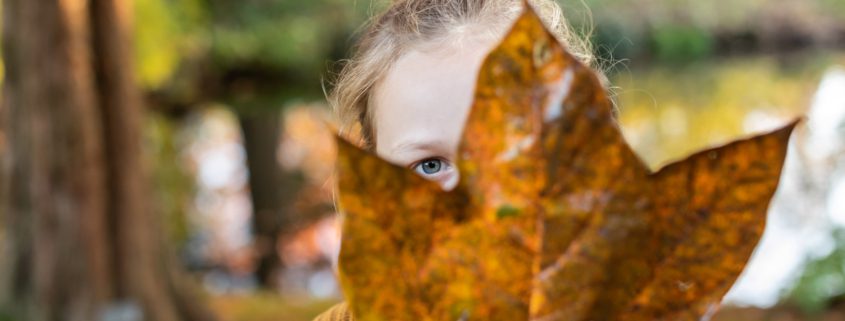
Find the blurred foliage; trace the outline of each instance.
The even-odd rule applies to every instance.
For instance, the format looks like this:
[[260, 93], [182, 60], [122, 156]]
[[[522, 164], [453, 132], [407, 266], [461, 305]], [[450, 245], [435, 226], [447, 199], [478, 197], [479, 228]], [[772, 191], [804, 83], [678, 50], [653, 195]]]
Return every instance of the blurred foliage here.
[[713, 50], [713, 40], [712, 35], [705, 30], [699, 28], [688, 26], [677, 26], [671, 25], [656, 28], [653, 32], [653, 51], [658, 59], [665, 61], [675, 61], [705, 57], [711, 54]]
[[323, 86], [326, 73], [335, 69], [334, 62], [344, 58], [352, 41], [353, 33], [366, 17], [369, 6], [367, 2], [332, 0], [297, 1], [293, 0], [264, 1], [204, 0], [136, 0], [137, 24], [135, 35], [138, 74], [142, 84], [149, 90], [161, 89], [190, 103], [201, 101], [220, 101], [238, 109], [251, 108], [281, 108], [287, 100], [320, 99], [323, 94]]
[[[174, 48], [178, 42], [176, 30], [174, 23], [173, 11], [166, 7], [162, 0], [139, 0], [134, 2], [135, 10], [135, 18], [138, 23], [135, 28], [134, 46], [135, 50], [137, 75], [142, 86], [149, 88], [158, 86], [166, 80], [175, 69], [179, 59], [178, 49]], [[142, 23], [147, 21], [152, 23]]]
[[[369, 13], [384, 5], [385, 1], [314, 0], [310, 1], [280, 0], [271, 1], [197, 0], [136, 0], [136, 49], [138, 76], [147, 89], [166, 87], [180, 95], [199, 95], [198, 91], [210, 91], [227, 96], [222, 98], [237, 108], [262, 107], [279, 108], [284, 100], [321, 99], [327, 74], [337, 70], [335, 62], [346, 57], [358, 29]], [[637, 64], [649, 61], [687, 61], [721, 53], [733, 46], [764, 46], [765, 39], [794, 36], [785, 31], [823, 40], [831, 33], [844, 28], [845, 0], [726, 1], [660, 1], [648, 3], [614, 0], [585, 0], [581, 1], [559, 1], [567, 18], [581, 33], [590, 34], [598, 53], [607, 64], [630, 58]], [[225, 87], [195, 86], [210, 77], [221, 77]], [[734, 41], [749, 43], [737, 45]]]
[[322, 99], [324, 76], [334, 68], [334, 62], [343, 58], [352, 42], [353, 33], [365, 18], [369, 8], [369, 2], [334, 0], [297, 1], [291, 0], [266, 1], [262, 0], [235, 1], [231, 0], [136, 0], [134, 4], [136, 73], [139, 83], [150, 97], [149, 106], [154, 112], [149, 115], [145, 132], [147, 149], [154, 178], [154, 190], [157, 198], [156, 207], [167, 219], [170, 236], [181, 243], [187, 239], [191, 231], [186, 217], [192, 209], [191, 201], [196, 191], [193, 179], [184, 167], [182, 152], [189, 144], [178, 139], [182, 115], [210, 105], [224, 105], [238, 113], [283, 109], [295, 100], [312, 101]]
[[682, 65], [656, 65], [628, 70], [621, 69], [611, 75], [623, 130], [636, 149], [649, 165], [654, 167], [708, 145], [724, 143], [731, 138], [766, 129], [754, 124], [770, 118], [784, 120], [803, 114], [809, 105], [821, 74], [829, 64], [845, 63], [845, 55], [829, 53], [817, 53], [809, 56], [781, 57], [765, 56], [710, 60], [702, 60], [697, 63]]
[[193, 179], [183, 165], [181, 150], [182, 145], [178, 140], [176, 132], [178, 128], [176, 122], [158, 113], [149, 113], [145, 123], [144, 132], [145, 136], [145, 153], [148, 157], [147, 163], [152, 164], [152, 186], [155, 199], [155, 212], [161, 214], [166, 225], [168, 239], [174, 242], [179, 248], [189, 238], [188, 207], [194, 194]]
[[[352, 29], [344, 23], [350, 10], [336, 5], [343, 2], [327, 1], [262, 1], [210, 1], [215, 24], [212, 31], [213, 46], [212, 50], [217, 62], [223, 65], [232, 65], [255, 62], [272, 67], [287, 68], [295, 65], [294, 71], [316, 70], [323, 67], [334, 39], [334, 31]], [[297, 76], [310, 77], [314, 76], [302, 74]]]
[[839, 229], [832, 233], [837, 244], [830, 253], [822, 257], [810, 260], [805, 267], [795, 286], [788, 295], [788, 300], [794, 302], [806, 311], [813, 313], [819, 313], [825, 310], [835, 301], [841, 301], [845, 296], [845, 230]]
[[822, 0], [821, 2], [824, 9], [836, 15], [841, 18], [845, 18], [845, 1], [839, 0]]
[[709, 55], [719, 55], [735, 52], [759, 53], [773, 50], [786, 51], [815, 46], [840, 48], [845, 31], [845, 1], [839, 0], [761, 0], [739, 1], [722, 0], [708, 1], [683, 1], [669, 0], [647, 1], [597, 0], [578, 1], [558, 1], [563, 6], [566, 16], [576, 28], [586, 34], [590, 34], [598, 53], [604, 60], [612, 62], [621, 59], [635, 58], [636, 63], [670, 60], [693, 59]]
[[216, 296], [211, 300], [210, 305], [222, 321], [309, 321], [338, 302], [334, 300], [308, 300], [300, 298], [287, 297], [266, 293], [260, 293], [255, 295], [245, 296]]
[[140, 84], [147, 89], [157, 88], [164, 85], [176, 71], [183, 60], [197, 54], [202, 49], [206, 31], [204, 27], [207, 23], [201, 0], [134, 0], [135, 15], [134, 44], [136, 60], [136, 69]]

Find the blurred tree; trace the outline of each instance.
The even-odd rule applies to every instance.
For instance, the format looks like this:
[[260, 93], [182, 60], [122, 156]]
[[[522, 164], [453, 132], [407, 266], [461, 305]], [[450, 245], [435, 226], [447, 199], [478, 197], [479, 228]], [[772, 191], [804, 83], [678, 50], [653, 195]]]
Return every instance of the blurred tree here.
[[208, 0], [209, 12], [213, 26], [211, 54], [220, 76], [217, 86], [221, 87], [220, 98], [235, 109], [241, 125], [246, 153], [253, 210], [252, 230], [257, 258], [256, 275], [261, 286], [276, 287], [281, 262], [277, 248], [278, 240], [319, 217], [306, 217], [294, 211], [293, 205], [301, 184], [301, 174], [282, 171], [277, 156], [277, 149], [280, 143], [282, 107], [292, 100], [321, 99], [323, 94], [321, 79], [328, 62], [342, 57], [351, 31], [358, 22], [351, 7], [334, 0], [308, 1], [254, 1]]
[[[284, 171], [277, 160], [284, 107], [295, 101], [319, 100], [323, 98], [323, 76], [331, 63], [345, 56], [353, 32], [365, 17], [368, 6], [340, 0], [297, 1], [293, 0], [249, 1], [221, 0], [180, 0], [167, 3], [174, 18], [193, 22], [195, 26], [171, 27], [184, 32], [189, 41], [180, 65], [163, 85], [151, 88], [150, 96], [160, 110], [175, 116], [208, 102], [223, 103], [238, 115], [244, 141], [253, 209], [252, 228], [256, 254], [256, 276], [263, 287], [277, 287], [277, 273], [283, 264], [278, 254], [277, 245], [279, 239], [320, 218], [295, 211], [293, 206], [302, 183], [301, 173]], [[170, 61], [167, 55], [159, 53], [156, 61], [165, 64]], [[160, 78], [155, 69], [149, 68], [148, 79]], [[161, 0], [144, 0], [152, 4]]]
[[131, 12], [129, 2], [108, 0], [48, 1], [7, 0], [3, 3], [3, 57], [6, 68], [3, 97], [9, 139], [8, 146], [10, 188], [4, 205], [9, 253], [4, 254], [0, 308], [19, 320], [207, 320], [213, 318], [197, 302], [171, 262], [159, 232], [160, 227], [150, 208], [149, 188], [141, 154], [141, 99], [135, 81], [131, 48], [128, 40]]

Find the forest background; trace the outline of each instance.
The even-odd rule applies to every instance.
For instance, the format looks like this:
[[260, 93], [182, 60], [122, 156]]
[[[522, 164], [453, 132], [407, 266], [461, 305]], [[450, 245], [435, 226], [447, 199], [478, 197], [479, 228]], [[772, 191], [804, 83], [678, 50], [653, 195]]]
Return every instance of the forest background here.
[[[0, 110], [0, 273], [0, 320], [12, 320], [24, 308], [43, 315], [74, 315], [89, 302], [106, 302], [106, 320], [201, 319], [213, 314], [222, 320], [308, 320], [341, 299], [333, 268], [339, 241], [337, 219], [332, 200], [333, 138], [323, 122], [332, 116], [323, 96], [366, 19], [385, 5], [384, 1], [315, 0], [157, 0], [111, 1], [7, 0], [3, 2], [3, 103]], [[715, 320], [845, 320], [845, 39], [845, 0], [796, 0], [692, 1], [670, 0], [585, 0], [559, 2], [576, 30], [590, 37], [602, 68], [610, 79], [622, 129], [637, 151], [653, 168], [706, 146], [779, 126], [795, 115], [808, 115], [807, 123], [795, 135], [779, 193], [772, 204], [767, 231], [745, 274], [725, 300], [728, 307]], [[75, 281], [61, 275], [84, 275]]]

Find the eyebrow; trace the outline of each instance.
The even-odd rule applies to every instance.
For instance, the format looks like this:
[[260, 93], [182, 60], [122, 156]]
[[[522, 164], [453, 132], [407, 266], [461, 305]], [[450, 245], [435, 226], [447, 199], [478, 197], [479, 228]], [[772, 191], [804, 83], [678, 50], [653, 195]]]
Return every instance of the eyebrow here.
[[446, 149], [446, 143], [441, 140], [407, 140], [409, 141], [402, 142], [390, 149], [394, 153], [405, 151], [416, 150], [423, 150], [433, 152], [444, 153], [448, 153]]

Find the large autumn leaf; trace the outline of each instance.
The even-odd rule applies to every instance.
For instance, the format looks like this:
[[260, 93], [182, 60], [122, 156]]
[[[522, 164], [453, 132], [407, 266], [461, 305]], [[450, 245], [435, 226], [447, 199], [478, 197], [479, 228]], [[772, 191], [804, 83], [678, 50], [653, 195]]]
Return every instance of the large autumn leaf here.
[[344, 216], [339, 266], [342, 287], [356, 320], [697, 320], [713, 312], [746, 263], [763, 230], [768, 203], [776, 189], [789, 135], [795, 123], [776, 131], [701, 152], [652, 173], [625, 142], [613, 118], [611, 102], [593, 72], [570, 56], [545, 28], [533, 11], [527, 8], [500, 45], [489, 54], [480, 71], [474, 100], [458, 155], [461, 181], [456, 189], [444, 192], [439, 186], [339, 139], [339, 203]]

